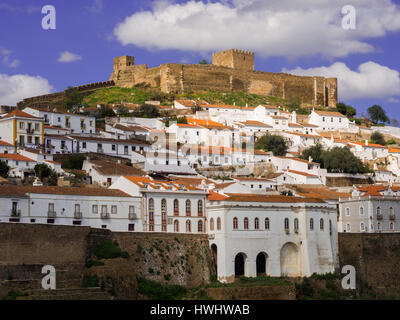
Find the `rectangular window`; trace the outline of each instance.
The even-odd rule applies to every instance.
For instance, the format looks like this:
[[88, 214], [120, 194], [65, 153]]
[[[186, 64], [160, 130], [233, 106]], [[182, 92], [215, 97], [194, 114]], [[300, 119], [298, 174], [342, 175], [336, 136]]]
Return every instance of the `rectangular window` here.
[[82, 148], [86, 149], [86, 142], [83, 142], [82, 144]]
[[24, 129], [24, 122], [20, 122], [20, 129]]
[[117, 214], [117, 206], [116, 205], [112, 205], [111, 208], [111, 213], [113, 214]]
[[38, 131], [40, 130], [40, 124], [36, 123], [35, 126], [35, 130]]
[[28, 136], [27, 138], [27, 142], [28, 144], [32, 144], [32, 136]]
[[35, 145], [39, 145], [40, 143], [39, 137], [35, 137]]
[[107, 213], [107, 205], [102, 205], [101, 210], [102, 213], [105, 214]]
[[128, 230], [131, 231], [135, 231], [135, 224], [129, 224], [128, 226]]
[[115, 151], [116, 149], [116, 145], [114, 143], [112, 146], [112, 151]]
[[75, 204], [75, 213], [79, 213], [80, 211], [80, 204]]
[[98, 212], [98, 205], [92, 205], [92, 212], [93, 214], [97, 214]]

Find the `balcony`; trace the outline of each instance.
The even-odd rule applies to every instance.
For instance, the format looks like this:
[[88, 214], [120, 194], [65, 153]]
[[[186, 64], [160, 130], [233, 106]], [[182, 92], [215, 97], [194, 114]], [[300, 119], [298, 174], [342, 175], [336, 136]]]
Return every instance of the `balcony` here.
[[74, 212], [74, 219], [80, 220], [81, 218], [82, 220], [82, 212]]
[[34, 129], [32, 128], [27, 128], [26, 130], [27, 134], [33, 134], [34, 133]]
[[86, 124], [81, 124], [81, 127], [79, 127], [83, 130], [87, 129], [86, 128]]
[[20, 217], [21, 215], [21, 210], [19, 209], [12, 209], [10, 214], [12, 218], [13, 217]]
[[56, 216], [56, 212], [54, 211], [48, 211], [47, 215], [49, 219], [50, 218], [55, 218]]
[[383, 218], [383, 214], [381, 213], [377, 213], [377, 220], [382, 220]]
[[389, 219], [391, 220], [395, 220], [395, 215], [396, 214], [392, 213], [390, 214], [389, 215]]
[[102, 212], [101, 214], [101, 218], [104, 219], [109, 219], [110, 218], [110, 214], [107, 212]]
[[129, 220], [133, 220], [137, 219], [136, 213], [130, 212], [129, 215]]

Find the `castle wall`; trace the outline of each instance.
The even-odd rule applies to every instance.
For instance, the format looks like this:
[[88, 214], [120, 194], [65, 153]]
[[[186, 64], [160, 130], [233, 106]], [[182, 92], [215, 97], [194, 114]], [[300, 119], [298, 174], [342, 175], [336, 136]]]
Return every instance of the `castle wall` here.
[[141, 84], [145, 84], [154, 87], [158, 87], [164, 92], [168, 93], [172, 92], [179, 93], [205, 90], [209, 89], [223, 91], [239, 91], [254, 94], [269, 96], [274, 96], [297, 102], [301, 104], [314, 105], [320, 105], [334, 107], [337, 102], [337, 78], [332, 78], [297, 76], [281, 73], [274, 73], [258, 71], [254, 71], [254, 55], [248, 52], [235, 50], [229, 50], [213, 54], [213, 64], [207, 65], [199, 64], [193, 65], [167, 63], [155, 68], [147, 68], [147, 65], [129, 66], [114, 70], [110, 78], [117, 86], [130, 87]]

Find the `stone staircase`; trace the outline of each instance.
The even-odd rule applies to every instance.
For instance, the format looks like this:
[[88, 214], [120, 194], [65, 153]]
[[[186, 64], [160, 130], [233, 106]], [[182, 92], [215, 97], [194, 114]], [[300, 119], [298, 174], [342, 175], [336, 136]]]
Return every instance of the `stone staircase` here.
[[17, 300], [112, 300], [112, 296], [106, 292], [101, 290], [101, 288], [95, 287], [93, 288], [69, 288], [65, 289], [45, 290], [41, 289], [31, 290], [26, 291], [26, 296], [17, 297]]

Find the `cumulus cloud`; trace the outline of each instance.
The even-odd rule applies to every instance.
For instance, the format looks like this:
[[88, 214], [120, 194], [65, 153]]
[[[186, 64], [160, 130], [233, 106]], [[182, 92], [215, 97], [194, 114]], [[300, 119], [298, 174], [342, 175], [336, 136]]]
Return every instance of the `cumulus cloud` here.
[[78, 55], [79, 54], [72, 53], [68, 51], [63, 51], [65, 52], [60, 53], [60, 58], [59, 56], [58, 62], [65, 63], [76, 62], [74, 61], [82, 60], [82, 56]]
[[12, 51], [0, 46], [0, 56], [2, 64], [6, 66], [11, 68], [15, 68], [19, 66], [20, 65], [20, 61], [11, 57], [12, 53]]
[[164, 0], [153, 3], [151, 10], [138, 12], [131, 15], [115, 27], [114, 36], [124, 45], [132, 44], [146, 49], [176, 49], [196, 51], [212, 51], [233, 48], [253, 50], [264, 56], [278, 56], [295, 57], [319, 54], [328, 57], [343, 57], [353, 53], [366, 53], [375, 49], [367, 40], [373, 38], [383, 36], [389, 32], [400, 30], [400, 8], [390, 0], [353, 0], [352, 4], [356, 9], [357, 24], [355, 30], [346, 30], [342, 28], [342, 7], [348, 4], [348, 0], [323, 1], [319, 0], [285, 0], [275, 1], [253, 0], [237, 0], [218, 2], [205, 2], [193, 0], [180, 4]]
[[22, 74], [10, 75], [4, 74], [0, 74], [0, 105], [14, 105], [18, 102], [25, 98], [49, 93], [52, 91], [52, 87], [49, 83], [48, 80], [39, 76], [31, 76]]
[[400, 96], [400, 75], [398, 71], [371, 61], [358, 65], [357, 70], [352, 70], [344, 63], [338, 62], [326, 67], [319, 67], [306, 69], [298, 68], [292, 70], [282, 69], [285, 72], [297, 75], [334, 77], [338, 77], [338, 88], [339, 98], [344, 100], [366, 98], [384, 98], [392, 102], [398, 100], [394, 97]]

